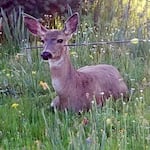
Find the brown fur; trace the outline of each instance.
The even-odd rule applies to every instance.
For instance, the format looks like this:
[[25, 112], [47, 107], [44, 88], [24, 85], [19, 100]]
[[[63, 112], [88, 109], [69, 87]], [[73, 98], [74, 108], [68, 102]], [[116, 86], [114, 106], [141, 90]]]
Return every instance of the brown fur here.
[[[114, 67], [110, 65], [103, 64], [92, 66], [88, 66], [75, 70], [70, 61], [69, 48], [68, 46], [63, 46], [68, 44], [68, 41], [71, 37], [72, 33], [76, 30], [78, 22], [78, 14], [76, 13], [68, 19], [65, 24], [65, 28], [62, 30], [48, 30], [41, 25], [36, 19], [27, 15], [25, 17], [25, 22], [28, 26], [29, 29], [33, 34], [41, 36], [44, 41], [44, 49], [42, 53], [42, 58], [48, 60], [50, 67], [51, 74], [52, 84], [58, 96], [52, 101], [51, 106], [63, 110], [68, 109], [77, 112], [84, 110], [89, 110], [92, 105], [92, 101], [95, 100], [98, 106], [102, 106], [105, 100], [111, 97], [115, 99], [122, 97], [126, 97], [128, 93], [128, 89], [123, 79], [118, 70]], [[33, 21], [36, 26], [36, 29], [33, 25]], [[64, 40], [61, 43], [60, 40]]]
[[56, 87], [55, 89], [58, 95], [57, 100], [54, 100], [53, 102], [57, 108], [62, 110], [67, 109], [72, 110], [77, 112], [81, 110], [87, 110], [91, 108], [92, 102], [95, 99], [98, 105], [102, 106], [104, 101], [111, 96], [115, 99], [119, 98], [124, 95], [125, 96], [127, 95], [127, 91], [128, 91], [127, 87], [122, 78], [120, 74], [116, 68], [110, 65], [101, 64], [101, 65], [83, 67], [76, 71], [72, 66], [68, 60], [67, 64], [67, 68], [66, 66], [66, 62], [62, 63], [61, 67], [52, 67], [51, 70], [51, 75], [52, 79], [58, 77], [62, 88], [59, 92]]

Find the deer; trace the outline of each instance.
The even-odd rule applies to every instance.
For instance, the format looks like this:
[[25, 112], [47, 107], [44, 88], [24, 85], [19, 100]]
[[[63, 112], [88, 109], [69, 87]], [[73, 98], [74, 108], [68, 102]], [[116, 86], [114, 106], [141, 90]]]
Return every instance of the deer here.
[[51, 102], [51, 107], [57, 109], [61, 111], [69, 110], [75, 112], [87, 111], [91, 109], [93, 101], [95, 102], [97, 106], [101, 108], [106, 100], [111, 97], [116, 100], [122, 97], [127, 97], [128, 93], [128, 88], [123, 78], [117, 68], [111, 65], [107, 64], [102, 64], [86, 66], [76, 69], [71, 62], [68, 43], [74, 33], [76, 32], [79, 25], [79, 16], [78, 12], [76, 12], [66, 20], [64, 24], [64, 28], [60, 30], [58, 29], [48, 29], [41, 24], [37, 19], [27, 14], [24, 14], [24, 21], [25, 25], [31, 33], [35, 36], [39, 36], [43, 44], [43, 50], [41, 54], [42, 59], [48, 61], [49, 65], [52, 85], [57, 95]]

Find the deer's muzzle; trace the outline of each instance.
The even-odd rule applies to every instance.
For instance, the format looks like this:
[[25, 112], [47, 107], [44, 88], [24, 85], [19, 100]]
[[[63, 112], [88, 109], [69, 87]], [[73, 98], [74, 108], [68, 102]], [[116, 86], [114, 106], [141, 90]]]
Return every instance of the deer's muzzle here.
[[48, 52], [43, 52], [42, 54], [41, 52], [41, 57], [45, 60], [51, 59], [52, 58], [52, 54]]

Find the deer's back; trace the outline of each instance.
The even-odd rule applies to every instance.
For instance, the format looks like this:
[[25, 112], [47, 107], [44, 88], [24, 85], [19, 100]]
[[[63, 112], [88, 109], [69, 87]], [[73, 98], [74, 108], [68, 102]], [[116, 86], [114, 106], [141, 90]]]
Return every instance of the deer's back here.
[[101, 64], [102, 65], [88, 66], [83, 67], [79, 69], [78, 68], [78, 72], [84, 73], [90, 75], [90, 76], [94, 76], [102, 80], [105, 80], [106, 78], [110, 80], [117, 79], [118, 79], [122, 78], [119, 72], [115, 67], [111, 65]]
[[[111, 65], [101, 64], [102, 65], [90, 66], [83, 67], [79, 69], [78, 68], [78, 72], [85, 75], [85, 78], [88, 77], [92, 78], [92, 82], [88, 85], [92, 87], [90, 84], [94, 85], [94, 90], [98, 91], [98, 93], [101, 92], [105, 92], [103, 93], [107, 95], [105, 96], [112, 94], [114, 98], [119, 98], [121, 94], [127, 94], [128, 90], [128, 89], [122, 77], [117, 69]], [[82, 79], [85, 80], [87, 79]]]

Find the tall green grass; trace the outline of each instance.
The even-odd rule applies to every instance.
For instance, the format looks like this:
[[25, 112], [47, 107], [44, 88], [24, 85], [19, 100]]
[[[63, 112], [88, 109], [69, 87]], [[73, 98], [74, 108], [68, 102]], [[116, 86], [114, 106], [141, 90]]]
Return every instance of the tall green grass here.
[[[130, 97], [128, 103], [122, 99], [115, 101], [108, 99], [103, 108], [97, 108], [94, 103], [92, 109], [88, 112], [84, 112], [79, 115], [71, 112], [60, 112], [56, 110], [55, 112], [50, 111], [50, 103], [56, 94], [51, 85], [50, 73], [48, 64], [42, 61], [40, 57], [40, 49], [33, 49], [31, 52], [32, 61], [30, 63], [28, 54], [27, 56], [25, 51], [22, 51], [22, 45], [18, 44], [18, 51], [14, 51], [13, 39], [11, 43], [4, 42], [0, 47], [0, 129], [0, 149], [5, 150], [35, 149], [36, 150], [74, 150], [88, 149], [91, 150], [143, 150], [150, 149], [150, 65], [150, 44], [147, 42], [139, 43], [102, 45], [77, 47], [70, 47], [70, 51], [71, 59], [76, 69], [82, 66], [103, 63], [111, 64], [117, 67], [120, 71], [128, 85], [130, 92]], [[139, 32], [140, 24], [136, 24], [134, 34], [132, 33], [130, 28], [126, 28], [125, 24], [118, 19], [118, 24], [115, 24], [116, 16], [112, 13], [113, 21], [110, 19], [112, 11], [102, 18], [103, 21], [100, 27], [96, 31], [92, 18], [92, 13], [90, 13], [86, 16], [81, 16], [81, 24], [77, 33], [73, 38], [72, 41], [79, 42], [88, 42], [106, 40], [118, 40], [135, 38], [138, 33], [140, 37], [145, 38], [148, 36], [148, 32]], [[45, 89], [41, 86], [40, 81], [46, 82], [50, 88]], [[125, 11], [125, 5], [122, 4], [121, 9]], [[108, 3], [103, 3], [102, 7], [106, 9], [108, 7], [103, 7]], [[93, 12], [94, 7], [88, 9]], [[136, 17], [131, 19], [136, 22]], [[125, 32], [122, 32], [122, 27], [124, 27]], [[134, 14], [129, 13], [130, 17]], [[110, 23], [109, 29], [107, 22]], [[29, 43], [29, 39], [25, 42]], [[100, 10], [101, 13], [105, 13]], [[5, 34], [9, 34], [7, 31]]]

